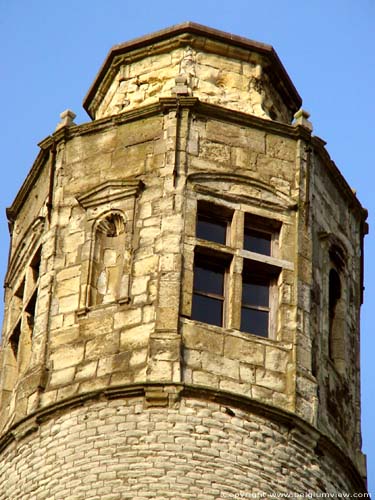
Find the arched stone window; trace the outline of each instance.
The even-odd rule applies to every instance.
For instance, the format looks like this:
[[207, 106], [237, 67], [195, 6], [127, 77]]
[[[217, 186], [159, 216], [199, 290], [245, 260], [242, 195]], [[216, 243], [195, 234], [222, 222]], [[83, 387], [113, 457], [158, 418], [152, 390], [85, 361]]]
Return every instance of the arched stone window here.
[[128, 277], [129, 273], [128, 266], [129, 257], [126, 247], [126, 227], [124, 217], [120, 212], [112, 212], [100, 218], [94, 226], [93, 249], [91, 266], [89, 306], [103, 304], [119, 300], [127, 296], [128, 288]]
[[345, 262], [343, 253], [338, 246], [332, 245], [330, 252], [330, 260], [331, 266], [328, 278], [328, 310], [329, 324], [328, 351], [329, 357], [333, 362], [339, 373], [345, 373], [346, 355], [346, 346], [345, 337], [346, 325], [345, 310], [344, 267]]
[[82, 277], [78, 315], [85, 315], [91, 306], [110, 304], [114, 302], [121, 303], [129, 301], [129, 285], [130, 281], [134, 227], [134, 220], [137, 197], [143, 186], [142, 182], [137, 179], [108, 180], [76, 198], [78, 202], [86, 211], [87, 229], [85, 242], [82, 247]]

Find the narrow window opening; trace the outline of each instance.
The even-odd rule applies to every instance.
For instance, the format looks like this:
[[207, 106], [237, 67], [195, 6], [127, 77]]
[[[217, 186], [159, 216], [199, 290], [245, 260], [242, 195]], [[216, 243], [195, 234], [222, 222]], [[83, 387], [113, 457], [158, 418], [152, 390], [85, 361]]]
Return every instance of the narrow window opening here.
[[32, 328], [34, 324], [35, 313], [36, 309], [37, 294], [37, 290], [35, 290], [29, 300], [25, 308], [26, 314], [27, 312], [27, 317], [28, 325]]
[[340, 348], [340, 340], [343, 334], [342, 330], [343, 326], [339, 316], [339, 305], [342, 294], [342, 290], [340, 277], [338, 273], [335, 269], [331, 269], [329, 275], [329, 356], [334, 362], [338, 355], [338, 351]]
[[39, 278], [40, 269], [41, 255], [41, 247], [39, 247], [39, 248], [35, 254], [30, 264], [31, 272], [34, 286], [37, 282]]
[[18, 355], [20, 338], [21, 334], [21, 321], [19, 321], [15, 327], [13, 331], [9, 340], [11, 348], [13, 352], [15, 358], [17, 359]]
[[193, 297], [192, 312], [192, 318], [198, 321], [219, 326], [223, 326], [224, 320], [224, 301], [225, 277], [227, 270], [227, 265], [223, 262], [218, 262], [212, 263], [207, 258], [197, 255], [195, 260], [194, 271]]
[[25, 279], [24, 277], [21, 283], [14, 293], [15, 297], [19, 298], [19, 299], [23, 300], [25, 287]]
[[269, 328], [270, 298], [270, 278], [259, 276], [252, 276], [248, 274], [243, 275], [242, 292], [241, 323], [241, 330], [256, 335], [266, 337], [268, 336]]
[[228, 209], [204, 202], [198, 202], [198, 210], [196, 226], [196, 236], [197, 238], [225, 245], [229, 238], [230, 223], [232, 216], [232, 211], [228, 210]]

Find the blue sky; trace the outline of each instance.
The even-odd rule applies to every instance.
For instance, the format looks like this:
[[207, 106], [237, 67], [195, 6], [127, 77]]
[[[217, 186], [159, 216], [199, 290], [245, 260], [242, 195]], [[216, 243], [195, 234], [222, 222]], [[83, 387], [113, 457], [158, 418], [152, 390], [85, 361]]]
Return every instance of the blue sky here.
[[[8, 234], [5, 208], [11, 204], [38, 152], [37, 143], [53, 132], [63, 110], [70, 108], [77, 114], [76, 123], [89, 121], [81, 103], [111, 46], [170, 25], [190, 20], [273, 45], [304, 101], [303, 107], [310, 112], [315, 134], [327, 141], [327, 149], [369, 213], [370, 232], [374, 226], [375, 208], [373, 158], [375, 103], [373, 92], [375, 88], [375, 0], [234, 0], [230, 2], [193, 0], [182, 2], [166, 0], [136, 2], [125, 0], [67, 0], [60, 2], [41, 0], [0, 0], [0, 94], [1, 98], [0, 137], [2, 179], [0, 185], [0, 281], [4, 278], [8, 249]], [[375, 308], [375, 241], [372, 232], [366, 239], [365, 303], [362, 309], [362, 396], [363, 448], [368, 457], [369, 490], [375, 495], [375, 434], [372, 427], [375, 417], [375, 402], [373, 385], [375, 378], [375, 341], [371, 326]]]

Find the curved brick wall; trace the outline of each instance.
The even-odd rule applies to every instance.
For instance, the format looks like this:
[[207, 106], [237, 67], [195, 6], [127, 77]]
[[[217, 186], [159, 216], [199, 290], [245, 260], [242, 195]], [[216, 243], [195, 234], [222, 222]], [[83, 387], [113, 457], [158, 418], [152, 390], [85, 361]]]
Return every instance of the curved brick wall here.
[[208, 500], [227, 498], [240, 498], [239, 494], [282, 492], [352, 492], [356, 490], [348, 481], [348, 471], [331, 457], [323, 453], [314, 454], [313, 437], [284, 425], [233, 407], [227, 407], [210, 401], [184, 398], [173, 408], [144, 408], [143, 397], [87, 403], [83, 406], [58, 414], [41, 424], [37, 430], [19, 441], [14, 441], [1, 453], [0, 474], [0, 500], [125, 500], [163, 499], [170, 498]]

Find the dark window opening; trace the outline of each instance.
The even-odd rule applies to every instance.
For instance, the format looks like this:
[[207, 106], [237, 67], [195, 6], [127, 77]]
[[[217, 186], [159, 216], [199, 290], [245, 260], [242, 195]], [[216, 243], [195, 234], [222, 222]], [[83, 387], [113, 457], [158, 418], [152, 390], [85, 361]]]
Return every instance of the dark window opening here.
[[337, 343], [341, 332], [337, 331], [342, 326], [337, 316], [337, 307], [341, 298], [342, 293], [340, 277], [338, 273], [335, 269], [331, 269], [329, 275], [329, 358], [334, 359], [337, 348]]
[[227, 222], [218, 220], [213, 220], [203, 215], [199, 215], [197, 220], [197, 224], [196, 231], [197, 238], [203, 239], [221, 244], [226, 244], [227, 231]]
[[225, 263], [212, 263], [197, 254], [194, 269], [193, 297], [192, 310], [192, 319], [219, 326], [223, 326], [224, 310], [224, 294], [225, 276], [226, 268]]
[[271, 255], [271, 234], [250, 229], [245, 228], [244, 235], [244, 249], [250, 251], [269, 256]]
[[196, 236], [197, 238], [225, 245], [227, 242], [229, 233], [230, 223], [233, 213], [225, 207], [221, 207], [202, 201], [198, 202], [198, 210], [196, 226]]
[[243, 275], [242, 294], [241, 321], [241, 330], [246, 332], [265, 337], [268, 337], [269, 325], [270, 301], [270, 279], [266, 277], [259, 277], [248, 275]]
[[13, 353], [16, 359], [17, 359], [19, 347], [20, 338], [21, 334], [21, 321], [19, 321], [13, 331], [11, 336], [9, 340]]
[[15, 292], [15, 296], [20, 299], [23, 300], [24, 293], [25, 287], [25, 278], [24, 278], [21, 283], [20, 285]]
[[34, 284], [36, 284], [37, 281], [39, 277], [39, 273], [41, 257], [41, 248], [39, 248], [35, 254], [31, 262], [30, 266], [32, 271], [32, 275]]
[[33, 328], [34, 324], [34, 320], [36, 308], [37, 294], [37, 290], [35, 290], [27, 304], [25, 308], [25, 310], [27, 314], [27, 318], [28, 324], [30, 328]]

